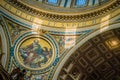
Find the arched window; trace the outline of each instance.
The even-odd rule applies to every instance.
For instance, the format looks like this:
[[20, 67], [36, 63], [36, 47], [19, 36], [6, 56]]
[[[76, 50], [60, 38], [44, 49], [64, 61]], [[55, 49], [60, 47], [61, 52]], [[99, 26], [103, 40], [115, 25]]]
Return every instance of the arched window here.
[[48, 0], [48, 3], [53, 4], [57, 4], [58, 0]]
[[85, 6], [86, 4], [86, 0], [76, 0], [76, 6], [79, 6], [77, 7], [81, 6]]

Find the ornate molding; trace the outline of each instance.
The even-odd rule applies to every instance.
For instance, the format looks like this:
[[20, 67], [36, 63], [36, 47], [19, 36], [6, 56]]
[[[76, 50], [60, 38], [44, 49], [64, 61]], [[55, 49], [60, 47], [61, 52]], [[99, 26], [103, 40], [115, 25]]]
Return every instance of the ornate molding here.
[[76, 22], [86, 20], [88, 20], [99, 17], [108, 13], [116, 8], [120, 6], [120, 1], [118, 0], [115, 1], [111, 4], [107, 6], [106, 7], [95, 11], [82, 14], [78, 14], [66, 15], [68, 13], [64, 14], [61, 15], [61, 13], [57, 14], [55, 14], [48, 12], [44, 12], [33, 8], [20, 2], [16, 0], [10, 0], [12, 1], [7, 1], [8, 3], [23, 11], [36, 16], [41, 18], [44, 19], [55, 21], [59, 21], [64, 22], [62, 21], [71, 22]]
[[[106, 0], [104, 3], [99, 0], [98, 1], [98, 3], [93, 5], [88, 5], [89, 0], [86, 0], [87, 2], [85, 6], [80, 6], [82, 7], [78, 6], [80, 7], [76, 6], [75, 1], [76, 0], [72, 0], [70, 5], [71, 6], [66, 8], [65, 6], [56, 5], [52, 5], [51, 3], [51, 5], [46, 1], [48, 0], [43, 0], [45, 1], [41, 2], [34, 0], [19, 0], [19, 2], [26, 5], [27, 6], [37, 9], [44, 11], [51, 12], [49, 13], [57, 14], [58, 13], [59, 14], [64, 13], [62, 14], [66, 13], [67, 15], [70, 14], [74, 15], [74, 13], [77, 14], [85, 13], [86, 12], [90, 12], [94, 10], [98, 9], [102, 7], [106, 7], [105, 6], [110, 4], [116, 1], [110, 0]], [[59, 3], [63, 0], [58, 0], [58, 4]], [[64, 2], [63, 4], [65, 5]]]

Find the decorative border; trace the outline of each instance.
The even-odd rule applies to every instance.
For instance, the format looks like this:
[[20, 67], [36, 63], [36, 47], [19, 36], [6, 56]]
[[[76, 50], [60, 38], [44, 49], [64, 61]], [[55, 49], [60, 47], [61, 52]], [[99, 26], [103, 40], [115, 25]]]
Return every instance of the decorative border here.
[[[59, 58], [58, 56], [59, 52], [59, 50], [57, 49], [59, 49], [57, 44], [55, 40], [49, 35], [44, 35], [42, 36], [48, 38], [52, 41], [50, 42], [54, 44], [52, 44], [55, 49], [55, 53], [56, 55], [54, 60], [52, 64], [44, 69], [42, 69], [38, 70], [37, 73], [42, 73], [46, 72], [50, 70], [52, 66], [56, 66], [58, 62]], [[30, 36], [38, 34], [35, 32], [28, 32], [24, 34], [19, 37], [16, 41], [13, 47], [14, 47], [14, 51], [13, 49], [14, 53], [12, 55], [15, 55], [16, 53], [17, 47], [19, 44], [19, 42], [22, 42], [20, 41], [26, 37], [26, 36]], [[23, 67], [19, 64], [17, 64], [18, 62], [15, 56], [14, 56], [15, 62], [17, 65], [17, 66], [21, 66], [23, 68], [25, 67]], [[29, 69], [33, 72], [36, 72], [36, 71], [37, 70], [33, 70]]]
[[71, 22], [68, 22], [64, 20], [60, 21], [55, 20], [55, 21], [48, 19], [49, 20], [45, 19], [44, 20], [41, 16], [41, 19], [40, 16], [36, 16], [32, 13], [31, 12], [29, 13], [24, 11], [20, 9], [19, 8], [18, 10], [19, 6], [16, 6], [16, 7], [12, 5], [11, 5], [6, 2], [2, 0], [0, 4], [1, 7], [0, 8], [1, 8], [0, 11], [5, 14], [7, 15], [8, 13], [11, 17], [13, 16], [17, 18], [15, 19], [21, 19], [19, 20], [23, 19], [24, 22], [26, 19], [26, 23], [28, 21], [33, 24], [39, 25], [40, 26], [44, 26], [44, 28], [48, 28], [46, 29], [53, 27], [51, 28], [56, 28], [55, 31], [57, 28], [61, 28], [62, 30], [69, 29], [73, 29], [78, 28], [76, 29], [80, 28], [91, 27], [93, 24], [93, 26], [106, 21], [110, 20], [114, 17], [118, 16], [120, 12], [119, 5], [119, 3], [117, 7], [113, 7], [115, 8], [113, 9], [109, 12], [107, 13], [109, 14], [105, 13], [107, 14], [103, 16], [102, 14], [99, 18], [95, 17], [96, 18], [92, 17], [91, 16], [91, 20], [87, 19], [88, 20], [72, 21], [71, 19]]
[[[34, 9], [36, 8], [29, 6], [31, 5], [24, 4], [22, 1], [12, 0], [11, 1], [7, 3], [12, 4], [10, 5], [14, 6], [24, 11], [25, 12], [29, 13], [33, 15], [35, 15], [41, 18], [45, 19], [49, 20], [47, 19], [54, 21], [63, 21], [63, 20], [67, 22], [71, 22], [75, 21], [73, 22], [84, 20], [92, 19], [98, 17], [99, 17], [108, 13], [117, 7], [119, 7], [120, 3], [120, 1], [119, 0], [115, 0], [110, 3], [108, 4], [110, 5], [107, 5], [101, 9], [101, 8], [97, 10], [93, 10], [89, 12], [82, 13], [81, 15], [81, 13], [75, 14], [77, 13], [71, 14], [67, 13], [63, 13], [57, 12], [59, 13], [55, 13], [48, 11], [49, 12], [45, 11], [41, 10], [41, 11], [37, 9]], [[66, 15], [67, 14], [69, 15]]]

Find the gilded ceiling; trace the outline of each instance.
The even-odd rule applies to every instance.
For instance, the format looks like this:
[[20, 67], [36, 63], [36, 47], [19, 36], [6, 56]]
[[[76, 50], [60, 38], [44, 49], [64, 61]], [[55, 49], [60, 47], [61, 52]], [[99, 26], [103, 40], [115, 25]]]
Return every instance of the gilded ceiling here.
[[119, 79], [120, 75], [117, 73], [120, 73], [120, 68], [119, 70], [120, 62], [120, 34], [120, 0], [0, 0], [0, 34], [4, 34], [1, 38], [0, 42], [4, 45], [1, 49], [5, 52], [7, 56], [4, 59], [6, 70], [7, 68], [10, 73], [14, 68], [19, 67], [22, 69], [26, 69], [28, 73], [25, 78], [27, 80], [29, 79], [34, 80], [92, 80], [115, 80]]

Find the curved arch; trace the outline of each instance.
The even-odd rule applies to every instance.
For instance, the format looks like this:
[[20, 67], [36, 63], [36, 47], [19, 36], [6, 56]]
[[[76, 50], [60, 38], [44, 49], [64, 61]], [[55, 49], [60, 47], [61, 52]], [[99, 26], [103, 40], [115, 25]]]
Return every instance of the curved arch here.
[[6, 63], [7, 65], [9, 55], [8, 54], [8, 45], [7, 47], [8, 43], [7, 45], [7, 39], [6, 39], [4, 31], [1, 25], [0, 26], [0, 34], [2, 45], [2, 52], [6, 54], [4, 54], [2, 60], [2, 64], [5, 68], [6, 67]]
[[[57, 80], [57, 78], [59, 74], [60, 71], [65, 63], [69, 58], [72, 54], [72, 53], [76, 52], [74, 51], [76, 50], [85, 43], [85, 42], [99, 34], [100, 34], [106, 31], [120, 27], [120, 25], [119, 27], [120, 23], [116, 24], [108, 26], [107, 26], [96, 31], [86, 37], [78, 43], [75, 47], [70, 50], [60, 63], [55, 72], [53, 76], [53, 79], [56, 80]], [[109, 27], [109, 28], [108, 29], [108, 27]], [[102, 31], [102, 32], [101, 33], [101, 31]]]

